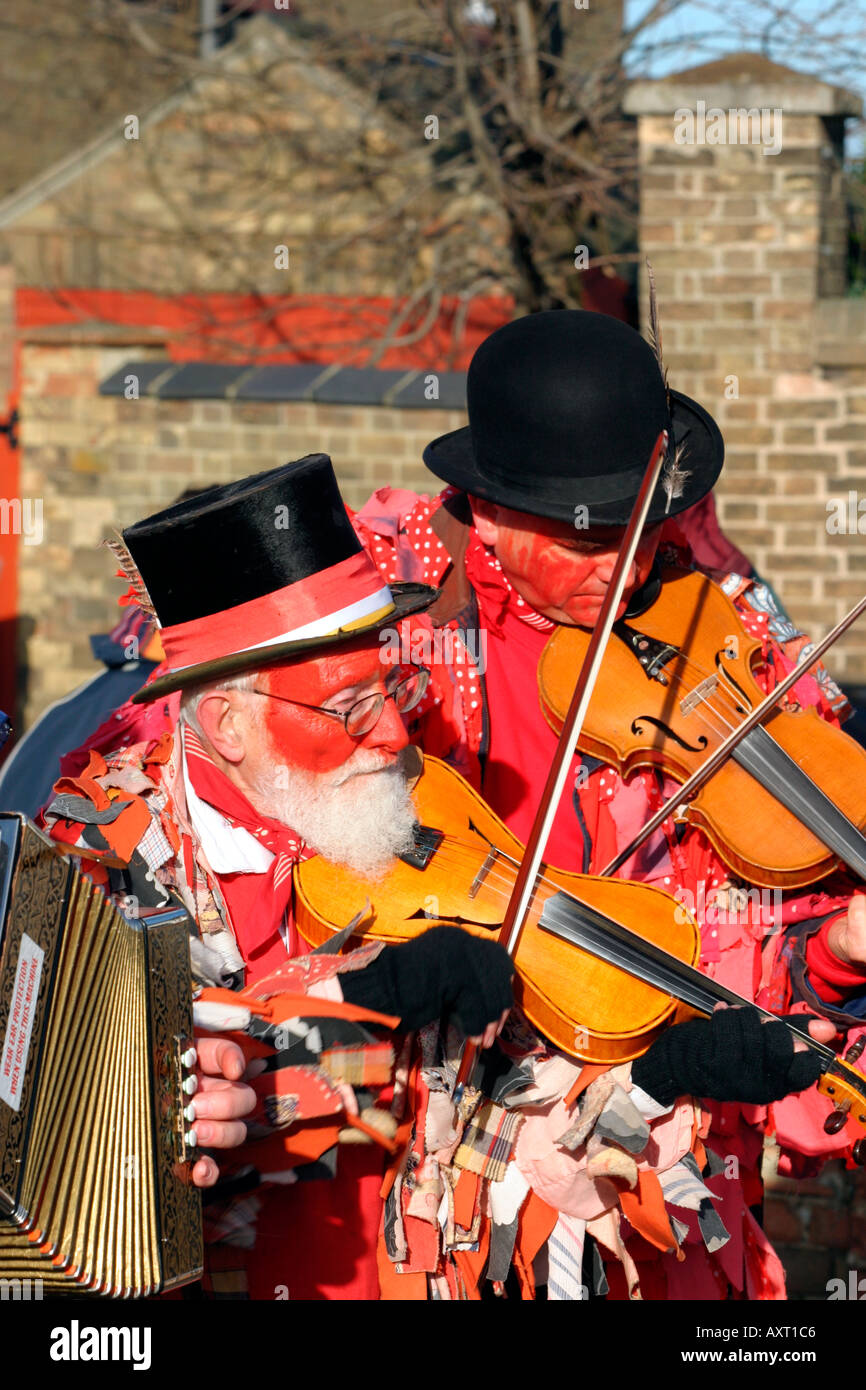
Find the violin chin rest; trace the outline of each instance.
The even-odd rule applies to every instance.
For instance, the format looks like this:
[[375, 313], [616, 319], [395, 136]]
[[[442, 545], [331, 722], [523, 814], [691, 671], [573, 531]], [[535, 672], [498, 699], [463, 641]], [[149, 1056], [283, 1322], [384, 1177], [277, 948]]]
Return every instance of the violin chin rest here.
[[410, 744], [398, 754], [400, 770], [410, 789], [413, 789], [422, 776], [424, 769], [424, 760], [422, 752], [417, 746]]

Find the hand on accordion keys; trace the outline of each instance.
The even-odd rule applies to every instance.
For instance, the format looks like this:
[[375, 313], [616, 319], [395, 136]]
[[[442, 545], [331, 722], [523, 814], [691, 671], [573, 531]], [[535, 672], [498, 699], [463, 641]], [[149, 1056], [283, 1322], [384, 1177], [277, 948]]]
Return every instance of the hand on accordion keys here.
[[[202, 1148], [227, 1149], [237, 1147], [245, 1142], [247, 1129], [242, 1119], [256, 1107], [256, 1093], [243, 1080], [246, 1064], [243, 1052], [238, 1045], [224, 1038], [200, 1035], [196, 1037], [198, 1087], [192, 1099], [190, 1112], [198, 1146]], [[218, 1165], [212, 1157], [204, 1154], [193, 1166], [192, 1177], [195, 1187], [206, 1188], [215, 1184], [219, 1175]]]
[[[492, 1046], [506, 1019], [513, 1001], [511, 983], [513, 964], [501, 945], [477, 939], [456, 927], [432, 928], [413, 941], [388, 947], [363, 969], [343, 974], [329, 986], [337, 986], [337, 998], [378, 1013], [399, 1017], [404, 1027], [414, 1029], [447, 1013], [460, 1023], [465, 1034], [483, 1048]], [[196, 1030], [198, 1086], [185, 1116], [201, 1149], [233, 1149], [245, 1143], [248, 1129], [242, 1118], [255, 1111], [259, 1098], [243, 1078], [252, 1079], [265, 1064], [258, 1058], [247, 1063], [242, 1049], [227, 1038]], [[242, 1011], [245, 1000], [240, 994], [236, 1003], [198, 1002], [195, 1013], [202, 1027], [227, 1031], [237, 1025], [229, 1015]], [[192, 1175], [196, 1187], [211, 1187], [218, 1181], [219, 1171], [216, 1160], [204, 1153], [193, 1166]]]

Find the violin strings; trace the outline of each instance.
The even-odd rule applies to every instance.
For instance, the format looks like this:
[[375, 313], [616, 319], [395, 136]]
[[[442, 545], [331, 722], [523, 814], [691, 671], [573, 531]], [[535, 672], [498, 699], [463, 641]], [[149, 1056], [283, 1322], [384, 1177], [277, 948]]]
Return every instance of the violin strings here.
[[[708, 711], [712, 712], [720, 721], [727, 734], [737, 725], [739, 712], [724, 682], [724, 677], [720, 675], [718, 693], [699, 702], [696, 708], [705, 718]], [[716, 674], [707, 670], [688, 656], [681, 654], [683, 670], [695, 675], [695, 685], [685, 690], [684, 694], [680, 694], [680, 690], [688, 684], [681, 674], [672, 678], [671, 694], [680, 702], [704, 681]], [[739, 715], [740, 720], [748, 715], [747, 714]]]
[[[732, 732], [750, 711], [742, 712], [735, 702], [735, 698], [729, 691], [724, 673], [719, 673], [717, 678], [719, 683], [714, 694], [699, 701], [689, 713], [696, 716], [697, 721], [717, 737], [724, 737]], [[717, 674], [708, 672], [691, 658], [680, 651], [683, 670], [695, 675], [696, 683], [681, 696], [680, 690], [688, 684], [681, 674], [671, 678], [672, 682], [670, 689], [672, 696], [679, 701], [682, 713], [682, 700], [708, 678]]]
[[[422, 835], [415, 841], [421, 846], [435, 850], [437, 859], [441, 862], [463, 868], [468, 861], [477, 874], [484, 863], [484, 852], [482, 847], [471, 841], [464, 841], [454, 836], [446, 835], [437, 848], [435, 836], [426, 841]], [[516, 877], [517, 861], [505, 851], [493, 845], [489, 845], [496, 853], [496, 861], [484, 875], [479, 891], [490, 885], [496, 894], [507, 901], [510, 897]], [[569, 892], [543, 873], [536, 875], [536, 884], [557, 891]], [[513, 874], [506, 873], [498, 864], [503, 860], [515, 869]]]
[[[715, 695], [702, 700], [695, 708], [705, 722], [710, 723], [707, 714], [712, 713], [719, 719], [726, 734], [730, 732], [747, 717], [753, 706], [749, 706], [745, 711], [738, 706], [736, 697], [728, 690], [728, 679], [723, 671], [717, 673], [708, 671], [690, 657], [680, 652], [684, 670], [695, 673], [697, 685], [710, 676], [718, 674], [719, 684]], [[680, 677], [676, 677], [676, 686], [683, 686], [686, 682]], [[679, 694], [674, 686], [672, 693]]]
[[[728, 688], [724, 673], [719, 673], [717, 690], [720, 694], [700, 700], [690, 713], [696, 714], [699, 721], [718, 736], [721, 731], [729, 734], [744, 715], [736, 706]], [[422, 847], [436, 850], [441, 862], [452, 863], [462, 868], [468, 860], [477, 865], [476, 873], [482, 868], [483, 860], [479, 862], [479, 847], [472, 842], [464, 842], [452, 836], [447, 836], [437, 845], [435, 837], [420, 835], [417, 842]], [[516, 861], [497, 847], [496, 865], [491, 865], [485, 873], [481, 886], [488, 885], [497, 894], [506, 899], [510, 898], [516, 873], [509, 877], [498, 866], [502, 859], [516, 866]], [[695, 675], [697, 685], [715, 673], [708, 672], [690, 657], [680, 651], [682, 670]], [[680, 673], [675, 679], [670, 694], [682, 701], [678, 690], [687, 684]], [[560, 891], [559, 886], [540, 872], [536, 877], [536, 883]]]
[[[468, 865], [475, 871], [473, 877], [479, 872], [485, 862], [484, 845], [489, 843], [485, 840], [480, 846], [474, 842], [461, 840], [457, 837], [447, 835], [438, 845], [434, 836], [427, 840], [422, 836], [417, 836], [416, 843], [421, 847], [425, 847], [435, 851], [436, 857], [440, 862], [462, 868]], [[516, 878], [517, 861], [496, 846], [490, 844], [489, 848], [496, 851], [496, 863], [489, 868], [479, 886], [479, 892], [490, 885], [496, 894], [508, 901]], [[537, 883], [561, 892], [559, 885], [539, 872], [536, 878]], [[514, 874], [507, 874], [498, 866], [502, 859], [514, 868]]]
[[[435, 850], [437, 859], [441, 856], [446, 863], [461, 865], [470, 858], [477, 871], [485, 862], [482, 847], [487, 844], [490, 850], [495, 850], [497, 864], [501, 858], [516, 870], [519, 863], [505, 851], [482, 838], [482, 846], [448, 834], [437, 844], [435, 836], [418, 836], [417, 843]], [[509, 876], [492, 865], [482, 881], [481, 888], [490, 885], [496, 896], [507, 901], [510, 899], [516, 872]], [[557, 892], [562, 892], [573, 901], [580, 904], [580, 898], [540, 872], [536, 877], [536, 887], [548, 887]], [[816, 1052], [834, 1060], [835, 1055], [830, 1048], [807, 1035], [797, 1032], [797, 1036]], [[639, 943], [645, 941], [640, 935], [620, 922], [616, 925], [626, 931]], [[765, 1010], [760, 1011], [767, 1018], [778, 1017]], [[706, 985], [712, 991], [713, 980], [707, 976]], [[747, 1006], [750, 1001], [743, 997], [741, 1002]], [[631, 974], [624, 966], [620, 966], [626, 974]]]

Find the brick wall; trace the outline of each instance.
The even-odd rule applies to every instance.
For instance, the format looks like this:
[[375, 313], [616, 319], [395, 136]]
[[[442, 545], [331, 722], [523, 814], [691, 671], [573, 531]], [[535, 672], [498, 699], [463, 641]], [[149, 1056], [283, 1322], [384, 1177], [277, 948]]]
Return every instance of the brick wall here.
[[851, 1270], [866, 1276], [866, 1172], [846, 1170], [841, 1161], [828, 1164], [815, 1177], [796, 1179], [779, 1177], [774, 1170], [775, 1151], [771, 1145], [767, 1151], [769, 1172], [764, 1209], [764, 1228], [784, 1264], [789, 1298], [818, 1300], [827, 1299], [829, 1280], [841, 1279], [847, 1283]]
[[[345, 500], [359, 507], [376, 488], [390, 483], [418, 491], [437, 491], [437, 484], [421, 462], [422, 449], [431, 438], [466, 423], [460, 411], [330, 405], [310, 402], [264, 403], [109, 399], [98, 395], [98, 384], [130, 357], [129, 346], [26, 344], [22, 353], [22, 496], [43, 499], [44, 535], [42, 545], [20, 546], [20, 584], [24, 670], [21, 695], [25, 722], [95, 672], [87, 635], [110, 627], [117, 619], [116, 599], [124, 587], [113, 578], [114, 558], [99, 544], [105, 536], [170, 503], [184, 488], [231, 480], [319, 450], [332, 455]], [[149, 352], [136, 348], [135, 356], [145, 361]]]

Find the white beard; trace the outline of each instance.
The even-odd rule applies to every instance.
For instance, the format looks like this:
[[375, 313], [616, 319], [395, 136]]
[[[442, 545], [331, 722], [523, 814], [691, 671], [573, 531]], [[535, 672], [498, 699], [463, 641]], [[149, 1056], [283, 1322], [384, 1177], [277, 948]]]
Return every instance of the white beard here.
[[275, 756], [272, 775], [258, 779], [252, 790], [255, 805], [263, 814], [284, 824], [302, 838], [316, 853], [365, 877], [379, 878], [389, 869], [395, 857], [412, 846], [415, 812], [406, 779], [398, 765], [382, 766], [385, 761], [379, 754], [358, 749], [344, 766], [329, 774], [312, 774], [301, 768], [280, 765]]

